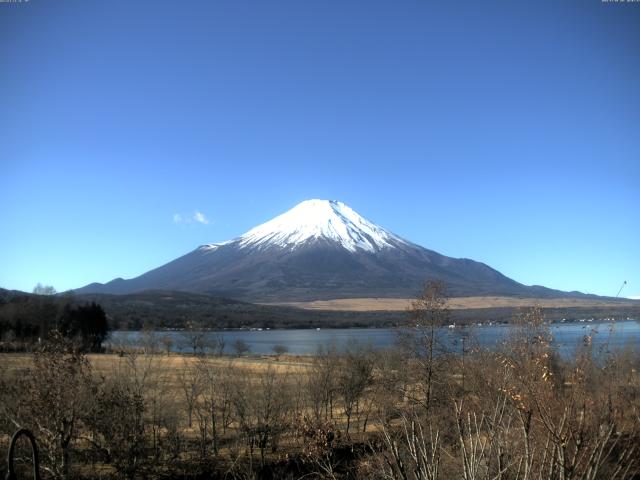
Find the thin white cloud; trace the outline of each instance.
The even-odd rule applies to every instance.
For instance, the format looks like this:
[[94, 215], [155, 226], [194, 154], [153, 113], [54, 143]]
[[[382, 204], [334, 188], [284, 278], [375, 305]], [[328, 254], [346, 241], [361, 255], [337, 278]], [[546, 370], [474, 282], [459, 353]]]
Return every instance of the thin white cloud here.
[[186, 214], [174, 213], [172, 218], [175, 224], [192, 224], [197, 223], [207, 225], [211, 223], [211, 220], [207, 218], [205, 214], [201, 212], [196, 210], [193, 214]]
[[202, 212], [196, 211], [193, 216], [193, 220], [196, 222], [203, 224], [209, 224], [210, 222]]
[[640, 300], [640, 295], [635, 295], [627, 297], [628, 298], [634, 300]]

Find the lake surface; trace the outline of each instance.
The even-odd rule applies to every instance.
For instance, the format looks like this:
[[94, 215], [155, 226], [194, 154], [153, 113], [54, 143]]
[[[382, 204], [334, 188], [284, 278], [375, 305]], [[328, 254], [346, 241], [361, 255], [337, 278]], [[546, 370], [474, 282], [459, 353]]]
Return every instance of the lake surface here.
[[[356, 340], [361, 343], [369, 345], [375, 349], [382, 349], [394, 346], [397, 340], [397, 333], [395, 329], [330, 329], [266, 330], [247, 330], [212, 332], [204, 333], [211, 340], [220, 334], [225, 342], [225, 353], [235, 353], [233, 345], [237, 340], [242, 340], [248, 345], [252, 354], [273, 354], [274, 345], [283, 345], [291, 354], [306, 355], [315, 354], [320, 347], [335, 345], [338, 350], [344, 349], [348, 342]], [[558, 323], [549, 325], [554, 344], [562, 356], [570, 356], [578, 346], [583, 345], [585, 336], [591, 334], [594, 352], [613, 352], [630, 346], [640, 349], [640, 320], [627, 320], [615, 322], [592, 322]], [[437, 329], [439, 342], [451, 351], [461, 351], [463, 338], [467, 341], [465, 348], [475, 346], [486, 348], [495, 348], [506, 339], [513, 326], [501, 324]], [[111, 335], [107, 343], [115, 347], [122, 345], [140, 347], [144, 344], [149, 335], [136, 331], [114, 331]], [[152, 333], [156, 341], [168, 336], [172, 341], [171, 349], [176, 352], [190, 352], [190, 346], [183, 331], [157, 331]]]

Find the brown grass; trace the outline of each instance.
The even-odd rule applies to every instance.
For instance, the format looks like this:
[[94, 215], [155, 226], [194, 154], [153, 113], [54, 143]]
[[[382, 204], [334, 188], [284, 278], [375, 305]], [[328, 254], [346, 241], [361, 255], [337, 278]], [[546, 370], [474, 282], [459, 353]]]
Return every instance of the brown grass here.
[[[248, 374], [257, 374], [271, 367], [279, 374], [289, 374], [304, 373], [311, 365], [309, 357], [289, 355], [283, 355], [279, 359], [275, 356], [238, 357], [205, 357], [205, 361], [213, 367], [223, 367], [233, 362], [234, 367]], [[168, 355], [159, 353], [149, 356], [140, 355], [136, 361], [141, 367], [143, 362], [152, 360], [154, 369], [162, 371], [164, 378], [177, 388], [178, 382], [178, 376], [185, 367], [201, 359], [189, 355], [175, 354]], [[89, 354], [87, 357], [95, 374], [107, 376], [115, 370], [122, 366], [128, 361], [127, 357], [122, 357], [116, 354]], [[33, 355], [29, 353], [1, 353], [0, 358], [3, 369], [8, 374], [28, 368], [32, 366]]]
[[[449, 298], [448, 307], [454, 310], [509, 307], [520, 308], [538, 306], [542, 308], [603, 307], [638, 306], [640, 302], [628, 300], [606, 300], [575, 298], [551, 298], [545, 299], [490, 296], [486, 297], [477, 296], [473, 297], [465, 297]], [[319, 300], [306, 302], [293, 302], [281, 303], [277, 305], [291, 306], [311, 310], [350, 311], [406, 311], [409, 307], [412, 299], [402, 298], [351, 298], [347, 299]]]

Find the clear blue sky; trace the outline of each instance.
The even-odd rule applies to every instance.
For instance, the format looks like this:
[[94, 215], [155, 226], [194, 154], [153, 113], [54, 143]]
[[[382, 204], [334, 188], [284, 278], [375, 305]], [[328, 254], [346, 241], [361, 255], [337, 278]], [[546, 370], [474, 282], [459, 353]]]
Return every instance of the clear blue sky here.
[[[0, 286], [30, 291], [38, 281], [63, 290], [113, 278], [135, 276], [204, 244], [229, 239], [309, 198], [339, 199], [375, 222], [408, 239], [447, 255], [481, 260], [522, 283], [615, 296], [623, 280], [628, 280], [625, 295], [640, 295], [640, 3], [603, 3], [599, 0], [501, 1], [256, 1], [32, 0], [21, 3], [0, 3]], [[199, 211], [209, 223], [194, 220]]]

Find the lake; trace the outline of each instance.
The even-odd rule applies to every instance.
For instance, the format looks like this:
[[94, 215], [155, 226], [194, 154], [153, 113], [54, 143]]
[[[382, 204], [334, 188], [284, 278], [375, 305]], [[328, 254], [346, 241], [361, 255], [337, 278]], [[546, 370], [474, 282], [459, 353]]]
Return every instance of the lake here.
[[[315, 354], [320, 346], [325, 347], [333, 344], [341, 351], [349, 341], [356, 340], [377, 349], [392, 347], [396, 342], [396, 331], [392, 329], [327, 329], [265, 330], [240, 330], [204, 333], [209, 337], [222, 336], [226, 345], [224, 353], [234, 353], [233, 343], [239, 340], [246, 342], [252, 354], [272, 354], [274, 345], [284, 345], [290, 354], [307, 355]], [[640, 348], [640, 322], [635, 320], [612, 322], [600, 321], [550, 324], [550, 329], [554, 344], [562, 356], [570, 356], [576, 348], [583, 344], [585, 335], [592, 334], [592, 344], [596, 352], [604, 352], [620, 350], [629, 346]], [[467, 339], [466, 346], [477, 346], [485, 348], [494, 348], [507, 337], [513, 327], [505, 324], [467, 327], [445, 328], [438, 329], [438, 339], [449, 351], [461, 351], [463, 338]], [[114, 331], [106, 343], [112, 346], [124, 345], [140, 347], [144, 342], [145, 336], [139, 331]], [[171, 349], [176, 352], [190, 352], [189, 346], [184, 333], [180, 331], [157, 331], [152, 333], [158, 339], [169, 336], [173, 342]]]

